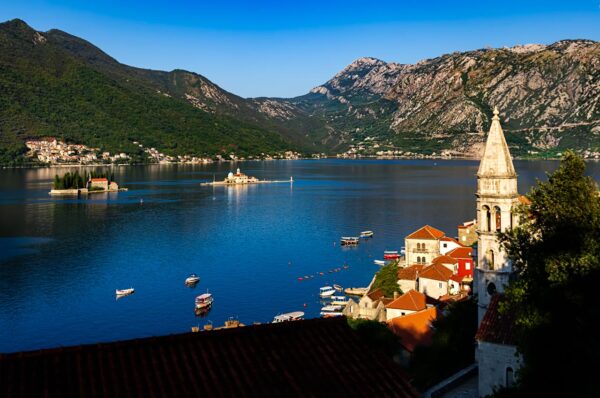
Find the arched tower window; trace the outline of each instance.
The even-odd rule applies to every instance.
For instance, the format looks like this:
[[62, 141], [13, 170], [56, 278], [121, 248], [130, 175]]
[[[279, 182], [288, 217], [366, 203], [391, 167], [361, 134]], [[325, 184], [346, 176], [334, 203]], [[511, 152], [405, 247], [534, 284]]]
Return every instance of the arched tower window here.
[[497, 206], [494, 207], [495, 215], [495, 225], [496, 231], [501, 231], [501, 209]]
[[514, 218], [514, 214], [511, 208], [510, 217], [510, 230], [514, 229], [513, 228], [514, 223], [513, 218]]
[[482, 228], [484, 232], [490, 232], [491, 230], [491, 215], [490, 208], [486, 205], [485, 204], [482, 208]]
[[494, 253], [492, 249], [488, 250], [487, 255], [486, 257], [488, 266], [488, 270], [494, 270], [495, 265], [494, 262]]

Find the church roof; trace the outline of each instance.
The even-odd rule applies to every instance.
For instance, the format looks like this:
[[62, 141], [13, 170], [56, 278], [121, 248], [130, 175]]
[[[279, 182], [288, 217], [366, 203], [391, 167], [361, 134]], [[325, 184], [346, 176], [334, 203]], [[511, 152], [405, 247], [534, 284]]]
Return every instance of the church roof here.
[[316, 319], [165, 336], [10, 354], [0, 354], [0, 397], [69, 397], [73, 396], [94, 397], [195, 397], [208, 396], [231, 397], [268, 396], [300, 397], [307, 396], [374, 396], [417, 397], [418, 393], [410, 384], [402, 368], [386, 355], [368, 346], [349, 326], [345, 317], [326, 319]]
[[414, 232], [407, 236], [406, 239], [426, 239], [435, 240], [439, 239], [446, 234], [442, 231], [428, 225], [427, 225]]
[[500, 122], [498, 109], [495, 108], [490, 129], [477, 175], [480, 177], [516, 177], [516, 174], [510, 153]]
[[491, 299], [487, 309], [481, 322], [475, 338], [478, 341], [507, 345], [514, 345], [516, 341], [516, 329], [514, 320], [510, 313], [502, 314], [499, 312], [500, 302], [503, 296], [499, 294], [495, 294]]

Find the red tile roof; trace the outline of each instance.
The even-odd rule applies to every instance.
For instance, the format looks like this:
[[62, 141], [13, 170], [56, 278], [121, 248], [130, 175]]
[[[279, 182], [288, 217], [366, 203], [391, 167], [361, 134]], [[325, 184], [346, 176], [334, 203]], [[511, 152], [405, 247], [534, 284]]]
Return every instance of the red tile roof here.
[[385, 307], [389, 309], [394, 309], [414, 311], [420, 311], [426, 309], [426, 296], [423, 294], [414, 290], [410, 290], [399, 297]]
[[460, 283], [462, 283], [464, 276], [465, 275], [461, 276], [457, 274], [456, 275], [452, 275], [450, 278], [450, 280]]
[[444, 236], [445, 234], [444, 232], [428, 225], [427, 225], [414, 232], [407, 236], [406, 239], [423, 239], [436, 240]]
[[530, 199], [523, 195], [522, 195], [518, 197], [518, 200], [520, 203], [528, 206], [532, 204], [531, 203]]
[[109, 180], [106, 178], [91, 178], [90, 180], [93, 182], [106, 182]]
[[473, 249], [470, 247], [458, 247], [447, 253], [447, 257], [448, 256], [458, 259], [472, 259]]
[[449, 269], [440, 263], [434, 263], [426, 268], [420, 273], [419, 277], [424, 278], [441, 281], [447, 282], [453, 274]]
[[457, 264], [458, 262], [456, 258], [446, 255], [442, 255], [437, 257], [432, 260], [432, 264]]
[[416, 347], [420, 345], [431, 345], [433, 332], [430, 326], [433, 321], [438, 317], [437, 307], [431, 307], [422, 311], [399, 317], [394, 318], [387, 322], [389, 329], [400, 337], [400, 342], [407, 351], [413, 352]]
[[440, 241], [452, 242], [458, 244], [459, 246], [463, 246], [460, 242], [455, 239], [450, 237], [445, 236], [441, 238], [440, 237]]
[[516, 341], [516, 329], [514, 320], [510, 313], [506, 314], [500, 314], [499, 310], [499, 306], [502, 296], [496, 293], [491, 299], [487, 310], [481, 322], [475, 338], [479, 341], [507, 345], [514, 345]]
[[418, 275], [422, 270], [425, 266], [424, 264], [414, 264], [412, 265], [404, 268], [400, 268], [398, 271], [397, 276], [398, 280], [409, 280], [413, 281], [417, 279]]
[[401, 367], [386, 356], [366, 345], [348, 325], [345, 317], [270, 324], [106, 343], [11, 354], [0, 354], [0, 397], [170, 397], [188, 397], [217, 396], [223, 397], [266, 396], [300, 397], [309, 396], [360, 396], [417, 397], [418, 393], [413, 389]]

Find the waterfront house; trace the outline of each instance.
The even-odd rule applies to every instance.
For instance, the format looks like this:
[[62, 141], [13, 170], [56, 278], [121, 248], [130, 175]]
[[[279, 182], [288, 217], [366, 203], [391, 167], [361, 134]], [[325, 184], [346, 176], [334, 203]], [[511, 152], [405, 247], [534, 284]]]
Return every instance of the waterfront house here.
[[450, 293], [451, 282], [450, 282], [453, 272], [440, 263], [435, 263], [423, 269], [423, 270], [419, 275], [418, 286], [420, 292], [435, 299]]
[[444, 232], [428, 225], [423, 227], [412, 233], [405, 238], [405, 266], [413, 264], [430, 264], [434, 258], [440, 255], [440, 239], [445, 236]]
[[343, 311], [343, 314], [354, 319], [361, 319], [376, 320], [382, 322], [386, 322], [386, 311], [385, 306], [393, 300], [393, 298], [386, 298], [380, 288], [377, 288], [369, 292], [361, 297], [357, 304], [352, 298], [347, 303]]
[[441, 255], [447, 254], [450, 251], [456, 248], [460, 247], [464, 246], [463, 245], [453, 238], [445, 236], [443, 236], [443, 237], [439, 239], [439, 244], [440, 246], [439, 251]]
[[401, 291], [403, 292], [407, 292], [410, 290], [418, 290], [418, 280], [419, 272], [421, 272], [426, 265], [424, 264], [414, 264], [404, 268], [400, 268], [397, 274], [398, 280], [397, 282]]
[[426, 299], [425, 295], [415, 290], [410, 290], [401, 295], [385, 306], [386, 308], [386, 319], [387, 321], [400, 316], [405, 316], [423, 310], [427, 308]]

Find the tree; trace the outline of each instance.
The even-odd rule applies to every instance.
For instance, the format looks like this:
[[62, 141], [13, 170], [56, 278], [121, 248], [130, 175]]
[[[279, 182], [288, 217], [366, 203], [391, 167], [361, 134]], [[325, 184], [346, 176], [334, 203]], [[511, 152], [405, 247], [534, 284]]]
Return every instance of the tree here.
[[376, 274], [375, 281], [373, 284], [372, 291], [380, 287], [385, 297], [393, 297], [394, 292], [398, 292], [401, 294], [402, 292], [397, 282], [398, 280], [397, 274], [398, 274], [398, 261], [393, 261], [388, 264], [381, 267], [379, 271]]
[[518, 349], [525, 363], [519, 374], [519, 383], [514, 393], [523, 396], [598, 396], [600, 388], [597, 372], [600, 367], [600, 339], [598, 335], [600, 319], [600, 295], [598, 289], [600, 278], [600, 201], [597, 184], [589, 177], [585, 177], [585, 161], [569, 150], [564, 156], [559, 169], [545, 182], [538, 182], [528, 195], [531, 205], [519, 209], [520, 226], [499, 236], [516, 272], [515, 278], [508, 287], [501, 310], [514, 313], [518, 331]]

